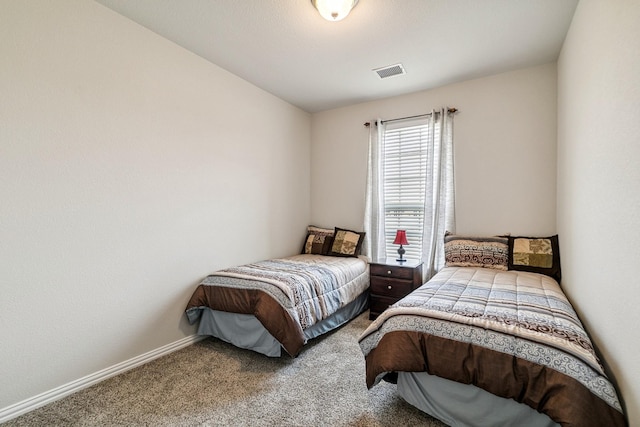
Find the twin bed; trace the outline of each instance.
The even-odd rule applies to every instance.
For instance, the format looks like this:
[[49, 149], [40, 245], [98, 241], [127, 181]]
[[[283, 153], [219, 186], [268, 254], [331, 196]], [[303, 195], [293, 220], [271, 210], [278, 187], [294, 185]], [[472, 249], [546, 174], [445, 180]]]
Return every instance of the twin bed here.
[[194, 292], [187, 306], [186, 313], [191, 324], [198, 322], [197, 334], [213, 336], [233, 344], [238, 347], [248, 349], [273, 357], [280, 357], [282, 349], [291, 356], [297, 356], [307, 341], [340, 326], [363, 312], [368, 306], [369, 270], [366, 258], [358, 256], [364, 234], [340, 228], [328, 229], [310, 226], [301, 255], [263, 261], [217, 271], [204, 279]]
[[432, 279], [381, 314], [360, 337], [359, 342], [366, 361], [366, 381], [369, 389], [383, 379], [397, 381], [399, 394], [408, 402], [450, 425], [495, 426], [622, 426], [626, 423], [615, 389], [606, 376], [589, 338], [575, 312], [559, 285], [560, 270], [557, 236], [543, 238], [511, 237], [477, 238], [445, 235], [446, 265]]
[[[559, 285], [560, 274], [557, 236], [546, 238], [492, 237], [484, 238], [445, 236], [446, 266], [429, 281], [382, 313], [363, 333], [358, 342], [365, 358], [367, 387], [371, 388], [384, 379], [398, 384], [398, 392], [406, 401], [450, 425], [494, 426], [499, 425], [537, 426], [624, 426], [626, 422], [615, 389], [606, 376], [587, 334]], [[278, 357], [282, 350], [295, 357], [307, 341], [341, 325], [364, 311], [368, 304], [369, 271], [367, 261], [358, 254], [363, 234], [343, 229], [328, 230], [311, 226], [301, 255], [222, 270], [206, 278], [197, 288], [187, 307], [187, 316], [192, 323], [199, 320], [198, 334], [215, 336], [239, 347]]]

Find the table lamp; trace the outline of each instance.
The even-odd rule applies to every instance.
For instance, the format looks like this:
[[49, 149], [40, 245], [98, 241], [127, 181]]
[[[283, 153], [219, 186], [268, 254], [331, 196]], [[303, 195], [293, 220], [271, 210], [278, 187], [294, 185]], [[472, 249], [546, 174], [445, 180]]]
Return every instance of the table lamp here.
[[403, 257], [405, 250], [402, 245], [407, 245], [409, 244], [406, 237], [406, 231], [404, 230], [397, 230], [397, 232], [393, 244], [399, 244], [400, 246], [398, 249], [399, 258], [395, 260], [401, 262], [407, 261]]

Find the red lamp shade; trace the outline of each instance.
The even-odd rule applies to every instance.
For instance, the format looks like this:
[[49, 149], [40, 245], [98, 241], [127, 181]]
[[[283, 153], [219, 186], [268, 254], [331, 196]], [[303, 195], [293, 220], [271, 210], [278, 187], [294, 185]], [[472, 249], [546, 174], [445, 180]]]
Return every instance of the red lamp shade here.
[[409, 244], [406, 237], [406, 231], [404, 230], [397, 230], [396, 236], [394, 241], [393, 244], [405, 245]]

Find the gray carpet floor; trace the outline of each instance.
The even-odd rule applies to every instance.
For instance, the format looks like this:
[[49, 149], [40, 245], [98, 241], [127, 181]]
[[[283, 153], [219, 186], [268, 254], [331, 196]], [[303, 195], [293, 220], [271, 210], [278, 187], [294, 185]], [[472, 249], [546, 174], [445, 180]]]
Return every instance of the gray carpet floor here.
[[309, 342], [298, 357], [269, 358], [251, 351], [243, 350], [213, 338], [202, 341], [100, 383], [7, 422], [5, 426], [271, 426], [445, 426], [407, 403], [397, 395], [395, 385], [382, 382], [368, 391], [365, 384], [364, 359], [356, 340], [370, 322], [366, 312], [348, 324], [337, 330]]

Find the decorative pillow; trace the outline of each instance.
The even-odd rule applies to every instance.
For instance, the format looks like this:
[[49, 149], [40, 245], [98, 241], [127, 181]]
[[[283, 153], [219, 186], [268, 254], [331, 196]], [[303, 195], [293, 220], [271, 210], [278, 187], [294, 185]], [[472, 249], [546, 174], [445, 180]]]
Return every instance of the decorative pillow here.
[[302, 250], [302, 254], [312, 254], [327, 255], [331, 247], [331, 244], [333, 240], [334, 230], [313, 226], [311, 225], [307, 227], [307, 234], [304, 245]]
[[445, 264], [448, 267], [454, 266], [463, 267], [480, 267], [506, 271], [508, 268], [508, 238], [499, 236], [491, 237], [476, 237], [445, 234], [444, 242]]
[[559, 247], [558, 235], [547, 237], [535, 237], [509, 236], [509, 262], [508, 266], [510, 270], [515, 270], [533, 272], [548, 275], [560, 283], [561, 275]]
[[364, 239], [365, 233], [335, 227], [333, 242], [328, 255], [335, 256], [355, 257], [359, 255]]

